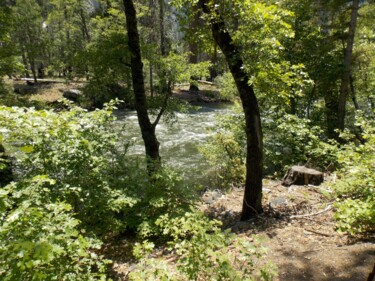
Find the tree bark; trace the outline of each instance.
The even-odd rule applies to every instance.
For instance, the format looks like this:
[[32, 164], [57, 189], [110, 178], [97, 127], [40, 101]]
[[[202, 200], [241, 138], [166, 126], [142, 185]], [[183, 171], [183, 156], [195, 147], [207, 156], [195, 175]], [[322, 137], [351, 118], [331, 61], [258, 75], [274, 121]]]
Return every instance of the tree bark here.
[[141, 132], [145, 147], [146, 152], [148, 173], [152, 174], [159, 168], [160, 164], [159, 143], [156, 137], [155, 128], [151, 122], [149, 116], [144, 83], [143, 66], [141, 55], [139, 33], [138, 33], [136, 13], [133, 1], [131, 0], [123, 0], [123, 2], [125, 9], [126, 22], [128, 34], [128, 44], [131, 55], [131, 64], [132, 78], [135, 101], [135, 107], [137, 112], [139, 127], [140, 125]]
[[332, 90], [328, 90], [329, 88], [327, 90], [327, 91], [324, 96], [325, 104], [326, 123], [327, 127], [327, 136], [331, 139], [339, 140], [339, 135], [337, 131], [336, 132], [338, 121], [338, 95]]
[[356, 110], [360, 110], [360, 106], [359, 105], [356, 97], [356, 93], [354, 85], [354, 80], [352, 75], [350, 75], [350, 87], [352, 96], [352, 100]]
[[227, 62], [234, 79], [241, 98], [245, 119], [246, 128], [247, 146], [246, 171], [246, 178], [241, 220], [247, 220], [263, 212], [262, 205], [262, 186], [263, 164], [263, 141], [260, 114], [257, 99], [252, 86], [248, 84], [249, 78], [243, 69], [243, 62], [238, 48], [234, 43], [225, 25], [224, 19], [221, 16], [219, 10], [212, 11], [208, 4], [207, 0], [201, 0], [200, 3], [203, 12], [211, 15], [215, 14], [215, 18], [210, 21], [213, 36], [215, 40], [225, 56]]
[[353, 52], [354, 40], [355, 33], [359, 6], [359, 0], [354, 0], [352, 5], [351, 18], [347, 43], [344, 53], [344, 67], [343, 72], [341, 77], [341, 81], [339, 101], [338, 108], [338, 129], [343, 131], [345, 127], [346, 104], [349, 86], [351, 70], [352, 66], [352, 56]]
[[11, 163], [5, 151], [4, 147], [0, 142], [0, 164], [4, 165], [0, 169], [0, 188], [5, 186], [8, 184], [12, 181], [13, 181], [13, 175]]
[[164, 0], [159, 0], [159, 19], [160, 37], [160, 46], [161, 54], [164, 58], [167, 54], [167, 51], [165, 34], [165, 30], [164, 13]]
[[[199, 18], [200, 20], [199, 13], [199, 8], [198, 10], [196, 6], [192, 6], [192, 13], [193, 15], [189, 23], [189, 27], [191, 31], [193, 37], [189, 39], [189, 52], [190, 50], [189, 57], [189, 63], [192, 64], [197, 64], [198, 62], [198, 58], [199, 48], [195, 37], [194, 39], [194, 34], [196, 30], [199, 25]], [[200, 78], [198, 77], [190, 77], [191, 81], [192, 81], [190, 84], [189, 91], [193, 91], [194, 92], [199, 91], [198, 82], [196, 81]]]

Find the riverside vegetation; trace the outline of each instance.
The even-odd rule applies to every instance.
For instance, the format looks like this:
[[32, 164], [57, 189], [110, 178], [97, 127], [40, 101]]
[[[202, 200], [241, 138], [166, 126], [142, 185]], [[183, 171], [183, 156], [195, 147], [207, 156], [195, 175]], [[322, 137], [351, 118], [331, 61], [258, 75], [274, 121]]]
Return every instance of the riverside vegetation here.
[[[333, 207], [336, 230], [354, 241], [364, 240], [373, 241], [375, 229], [375, 135], [374, 112], [375, 70], [373, 1], [258, 1], [173, 0], [123, 1], [0, 0], [0, 280], [7, 280], [204, 280], [272, 280], [277, 278], [278, 270], [267, 257], [259, 239], [241, 236], [200, 210], [200, 195], [204, 190], [217, 189], [227, 193], [237, 187], [245, 188], [240, 218], [250, 229], [272, 213], [263, 200], [262, 182], [264, 178], [279, 179], [288, 167], [298, 164], [318, 169], [335, 179], [326, 182], [320, 192]], [[219, 118], [207, 141], [196, 145], [211, 170], [197, 181], [184, 179], [182, 172], [165, 163], [159, 151], [158, 125], [162, 119], [172, 126], [176, 120], [176, 111], [189, 112], [192, 108], [178, 100], [181, 83], [189, 85], [189, 95], [205, 94], [212, 100], [225, 100], [234, 103], [233, 112]], [[129, 154], [134, 141], [123, 137], [118, 126], [114, 126], [117, 107], [135, 109], [145, 147], [146, 157], [135, 157]], [[75, 103], [64, 99], [59, 102], [47, 103], [32, 96], [48, 83], [63, 82], [67, 88], [73, 80], [81, 85], [82, 94]], [[132, 264], [125, 278], [113, 272], [114, 265], [105, 247], [126, 237], [130, 244], [128, 256]], [[17, 94], [14, 89], [24, 75], [27, 79], [29, 93]]]

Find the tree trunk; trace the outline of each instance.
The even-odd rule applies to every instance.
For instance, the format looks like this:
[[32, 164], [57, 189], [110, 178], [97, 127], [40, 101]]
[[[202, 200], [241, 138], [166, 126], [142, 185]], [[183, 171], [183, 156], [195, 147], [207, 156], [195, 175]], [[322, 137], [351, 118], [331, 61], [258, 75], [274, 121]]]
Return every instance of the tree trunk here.
[[338, 108], [338, 129], [344, 131], [345, 125], [346, 103], [349, 86], [351, 70], [352, 62], [352, 57], [355, 33], [357, 20], [359, 5], [359, 0], [354, 0], [352, 5], [351, 18], [347, 43], [344, 53], [344, 67], [343, 72], [341, 77], [341, 81], [339, 101]]
[[159, 0], [159, 19], [160, 37], [160, 46], [161, 54], [164, 58], [167, 54], [167, 51], [165, 33], [164, 14], [164, 0]]
[[13, 182], [13, 174], [12, 169], [11, 162], [5, 152], [4, 146], [0, 143], [0, 165], [1, 163], [0, 170], [0, 188], [5, 186], [11, 182], [12, 180]]
[[357, 100], [356, 95], [354, 84], [354, 80], [352, 75], [350, 75], [350, 87], [352, 96], [352, 100], [356, 110], [360, 110], [360, 107]]
[[324, 97], [325, 103], [326, 122], [327, 128], [327, 136], [332, 139], [339, 140], [339, 135], [336, 130], [337, 129], [338, 119], [338, 103], [337, 94], [332, 91], [327, 91], [329, 92], [326, 92]]
[[255, 216], [263, 211], [261, 202], [262, 200], [262, 185], [263, 163], [263, 157], [262, 153], [263, 147], [263, 141], [260, 114], [257, 100], [252, 86], [248, 84], [249, 78], [243, 69], [243, 62], [239, 52], [226, 28], [225, 23], [218, 10], [212, 11], [208, 5], [206, 0], [200, 0], [201, 9], [206, 13], [212, 15], [215, 13], [215, 18], [210, 21], [213, 36], [215, 40], [225, 56], [227, 62], [236, 84], [241, 99], [245, 117], [247, 144], [246, 177], [245, 188], [241, 220], [246, 220]]
[[147, 167], [150, 174], [154, 173], [159, 168], [160, 164], [159, 143], [156, 137], [155, 128], [150, 121], [149, 117], [144, 83], [143, 66], [141, 55], [139, 35], [137, 25], [136, 11], [132, 0], [123, 0], [123, 2], [125, 9], [126, 22], [128, 34], [128, 44], [131, 55], [131, 64], [132, 78], [135, 101], [135, 107], [137, 112], [138, 120], [145, 147], [147, 160]]
[[34, 82], [37, 83], [37, 76], [35, 62], [34, 58], [31, 58], [30, 61], [30, 66], [33, 76]]
[[[199, 19], [200, 19], [199, 15], [199, 11], [196, 6], [193, 6], [192, 9], [193, 18], [190, 20], [189, 27], [192, 32], [191, 31], [192, 36], [193, 37], [189, 39], [189, 52], [190, 50], [189, 57], [189, 63], [192, 64], [197, 64], [198, 62], [198, 56], [199, 48], [195, 37], [194, 39], [194, 34], [196, 30], [199, 25]], [[190, 84], [189, 91], [193, 91], [194, 92], [199, 91], [198, 82], [199, 77], [190, 77], [191, 81], [192, 81]]]

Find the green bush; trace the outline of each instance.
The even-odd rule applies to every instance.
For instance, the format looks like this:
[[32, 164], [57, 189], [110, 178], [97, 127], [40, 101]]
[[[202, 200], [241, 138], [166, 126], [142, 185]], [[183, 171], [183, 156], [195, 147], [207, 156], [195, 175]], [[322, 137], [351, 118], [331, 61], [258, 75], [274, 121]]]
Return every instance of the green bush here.
[[199, 149], [203, 156], [209, 163], [212, 168], [208, 176], [208, 180], [210, 187], [222, 189], [229, 189], [234, 185], [239, 185], [243, 183], [245, 179], [246, 143], [245, 129], [243, 116], [238, 105], [237, 107], [234, 114], [219, 117], [217, 122], [218, 124], [215, 130], [216, 133], [210, 138], [206, 144], [200, 146]]
[[192, 205], [197, 196], [197, 191], [195, 188], [188, 185], [183, 181], [183, 177], [176, 171], [174, 171], [167, 167], [165, 167], [144, 182], [143, 185], [138, 187], [136, 194], [136, 198], [138, 198], [138, 203], [134, 206], [130, 215], [133, 221], [133, 225], [137, 230], [138, 236], [141, 238], [146, 238], [151, 236], [158, 237], [161, 235], [160, 230], [156, 223], [160, 216], [167, 214], [172, 217], [177, 217], [183, 215]]
[[69, 111], [57, 113], [50, 110], [44, 110], [38, 111], [34, 109], [0, 107], [0, 125], [2, 129], [0, 137], [9, 154], [16, 159], [16, 181], [22, 181], [38, 175], [46, 175], [57, 182], [50, 190], [50, 196], [56, 201], [66, 202], [72, 206], [77, 218], [90, 230], [94, 230], [98, 233], [104, 233], [109, 230], [114, 231], [123, 229], [127, 226], [123, 216], [115, 216], [123, 213], [138, 201], [129, 195], [132, 186], [128, 179], [126, 161], [118, 161], [125, 157], [126, 147], [120, 145], [116, 134], [111, 128], [113, 119], [109, 108], [101, 111], [87, 112], [79, 108], [74, 108]]
[[55, 181], [43, 176], [38, 176], [30, 180], [11, 184], [0, 190], [0, 280], [106, 280], [104, 273], [108, 262], [94, 252], [95, 249], [99, 249], [101, 244], [98, 240], [83, 236], [79, 227], [79, 221], [72, 216], [72, 207], [68, 204], [60, 202], [52, 202], [50, 196], [51, 187], [55, 187]]
[[[310, 166], [324, 170], [337, 166], [337, 145], [334, 141], [328, 140], [323, 140], [324, 136], [322, 130], [318, 127], [311, 125], [309, 120], [300, 118], [294, 115], [285, 114], [281, 117], [269, 118], [263, 118], [264, 165], [265, 167], [265, 174], [278, 175], [282, 175], [289, 166], [298, 164]], [[233, 114], [220, 117], [214, 134], [205, 145], [200, 147], [200, 151], [213, 168], [211, 172], [209, 181], [212, 187], [221, 188], [225, 189], [233, 185], [241, 184], [245, 181], [246, 143], [244, 118], [239, 107], [236, 107]]]
[[285, 172], [288, 167], [294, 165], [305, 165], [320, 169], [324, 171], [330, 168], [337, 166], [337, 144], [332, 140], [325, 139], [324, 134], [321, 128], [312, 125], [309, 119], [300, 118], [295, 115], [285, 114], [281, 117], [275, 116], [272, 118], [263, 118], [264, 147], [264, 159], [266, 173], [270, 174], [275, 173], [279, 175]]
[[338, 173], [338, 180], [331, 185], [335, 192], [335, 197], [338, 197], [336, 204], [335, 202], [336, 212], [334, 217], [337, 221], [338, 230], [347, 232], [352, 235], [363, 234], [375, 231], [375, 126], [374, 121], [367, 121], [362, 118], [358, 118], [356, 125], [363, 129], [364, 144], [357, 144], [349, 142], [343, 146], [338, 155], [339, 162], [343, 167]]
[[224, 232], [219, 228], [220, 222], [210, 220], [200, 213], [193, 210], [177, 217], [172, 217], [167, 214], [160, 217], [156, 222], [157, 227], [159, 227], [161, 235], [169, 239], [169, 250], [177, 255], [178, 259], [176, 266], [155, 258], [149, 258], [148, 254], [152, 251], [154, 244], [147, 241], [136, 246], [134, 250], [135, 256], [140, 259], [138, 266], [129, 275], [131, 280], [255, 280], [256, 276], [262, 280], [271, 280], [275, 274], [274, 267], [268, 264], [258, 269], [255, 265], [255, 260], [262, 255], [262, 250], [254, 244], [244, 239], [239, 238], [227, 231]]
[[225, 73], [215, 78], [215, 82], [218, 86], [220, 90], [220, 96], [224, 99], [231, 101], [235, 100], [239, 95], [238, 92], [235, 82], [231, 73], [229, 72], [225, 72]]

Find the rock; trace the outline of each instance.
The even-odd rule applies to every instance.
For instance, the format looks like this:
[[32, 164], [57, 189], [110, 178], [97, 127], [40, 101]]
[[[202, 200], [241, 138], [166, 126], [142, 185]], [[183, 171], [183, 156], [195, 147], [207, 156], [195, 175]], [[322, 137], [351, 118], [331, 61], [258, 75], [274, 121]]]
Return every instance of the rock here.
[[36, 94], [38, 90], [38, 89], [35, 85], [31, 85], [27, 84], [25, 85], [18, 84], [14, 86], [14, 92], [21, 95], [27, 95]]
[[80, 90], [76, 89], [68, 89], [70, 90], [65, 90], [63, 93], [63, 97], [67, 99], [75, 102], [79, 100], [78, 99], [82, 96], [82, 92]]
[[282, 180], [282, 185], [287, 186], [289, 186], [293, 184], [296, 185], [309, 185], [307, 184], [315, 185], [319, 185], [323, 182], [324, 178], [324, 176], [322, 172], [302, 166], [292, 166], [285, 175]]
[[212, 204], [219, 199], [221, 199], [223, 196], [222, 192], [218, 190], [213, 190], [211, 191], [207, 191], [203, 194], [202, 199], [206, 204]]
[[284, 206], [288, 205], [288, 200], [284, 198], [280, 197], [275, 197], [277, 198], [272, 199], [270, 203], [271, 207], [276, 208], [274, 207]]

